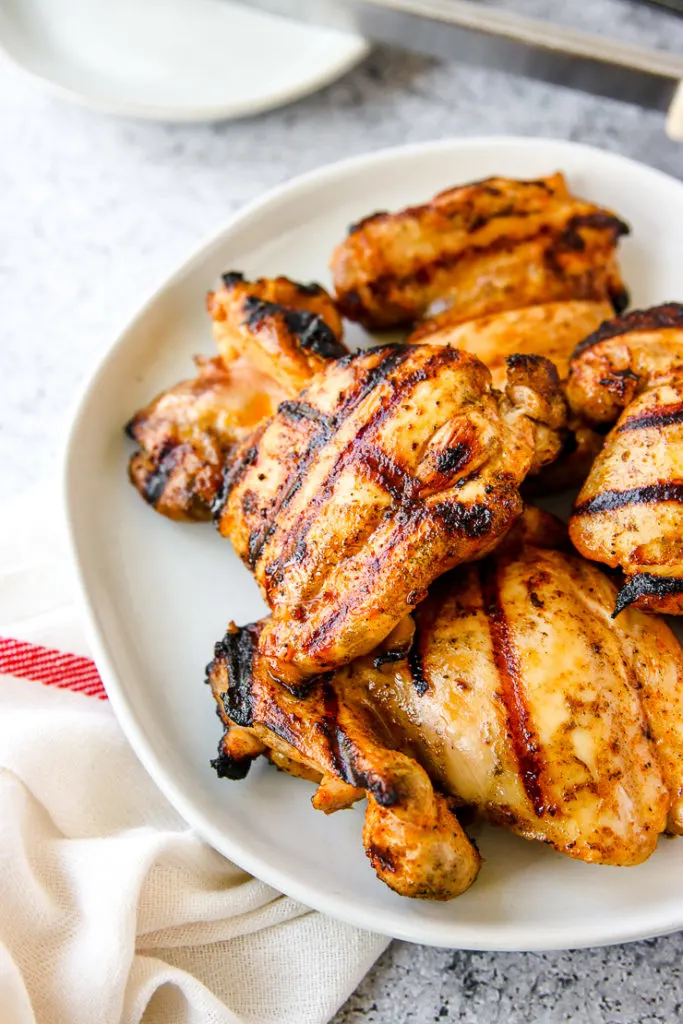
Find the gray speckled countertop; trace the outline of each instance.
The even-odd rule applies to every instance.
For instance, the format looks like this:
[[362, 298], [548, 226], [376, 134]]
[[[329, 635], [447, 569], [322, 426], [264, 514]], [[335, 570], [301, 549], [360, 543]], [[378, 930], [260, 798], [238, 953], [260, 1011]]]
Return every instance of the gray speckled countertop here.
[[[248, 122], [203, 126], [177, 126], [128, 122], [96, 116], [46, 97], [0, 65], [0, 455], [0, 500], [54, 473], [67, 411], [94, 361], [149, 290], [237, 206], [288, 176], [343, 156], [409, 140], [500, 132], [573, 138], [622, 152], [680, 176], [683, 172], [683, 147], [667, 141], [661, 115], [482, 70], [461, 69], [391, 52], [379, 52], [336, 85], [293, 106]], [[394, 943], [336, 1019], [336, 1024], [426, 1024], [454, 1020], [479, 1024], [576, 1021], [585, 1024], [669, 1024], [683, 1018], [683, 938], [678, 935], [611, 949], [549, 954], [497, 954], [453, 952]], [[683, 20], [678, 43], [683, 49]]]

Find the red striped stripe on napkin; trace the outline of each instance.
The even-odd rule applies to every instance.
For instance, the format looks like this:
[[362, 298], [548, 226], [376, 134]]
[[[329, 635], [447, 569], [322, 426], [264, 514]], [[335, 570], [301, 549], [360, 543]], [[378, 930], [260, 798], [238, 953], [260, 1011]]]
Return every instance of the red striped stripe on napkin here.
[[0, 636], [0, 674], [6, 674], [86, 694], [101, 700], [107, 700], [107, 695], [94, 662], [90, 659], [34, 644]]

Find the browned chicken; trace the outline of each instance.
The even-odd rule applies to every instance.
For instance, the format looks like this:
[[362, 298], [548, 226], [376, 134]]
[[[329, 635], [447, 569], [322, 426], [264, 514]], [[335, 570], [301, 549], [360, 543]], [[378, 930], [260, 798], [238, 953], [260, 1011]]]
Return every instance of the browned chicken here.
[[342, 342], [342, 322], [333, 301], [324, 289], [316, 284], [303, 285], [284, 277], [246, 281], [241, 273], [234, 272], [223, 275], [223, 287], [208, 294], [207, 307], [213, 321], [214, 338], [226, 366], [241, 356], [272, 378], [290, 395], [296, 394], [323, 368], [327, 359], [344, 357], [348, 353]]
[[235, 445], [253, 433], [254, 428], [273, 412], [285, 394], [273, 380], [245, 362], [236, 363], [228, 371], [220, 358], [209, 359], [198, 357], [195, 361], [199, 372], [196, 378], [180, 383], [160, 395], [133, 417], [126, 427], [127, 434], [141, 447], [131, 458], [129, 465], [130, 478], [146, 502], [162, 514], [176, 520], [197, 521], [210, 519], [212, 504], [221, 488], [226, 460]]
[[571, 540], [585, 556], [623, 570], [627, 579], [616, 603], [615, 614], [628, 605], [676, 614], [683, 613], [683, 348], [683, 305], [672, 303], [649, 310], [634, 312], [608, 322], [578, 346], [572, 364], [567, 392], [575, 410], [596, 424], [611, 423], [622, 413], [596, 459], [577, 500], [570, 524]]
[[610, 303], [617, 312], [625, 308], [629, 300], [614, 257], [618, 238], [629, 231], [626, 224], [609, 211], [571, 195], [562, 174], [532, 181], [495, 178], [449, 189], [425, 204], [395, 213], [378, 213], [351, 227], [348, 237], [336, 247], [331, 263], [338, 305], [344, 315], [371, 328], [407, 325], [435, 312], [437, 303], [450, 325], [496, 312], [544, 302], [578, 300]]
[[212, 505], [221, 488], [225, 467], [234, 448], [274, 413], [281, 400], [295, 395], [330, 358], [347, 354], [341, 340], [342, 322], [328, 294], [318, 285], [302, 285], [283, 277], [247, 282], [241, 273], [225, 274], [223, 287], [209, 296], [208, 301], [221, 358], [196, 358], [198, 376], [168, 389], [136, 414], [125, 429], [141, 448], [130, 458], [129, 477], [147, 503], [169, 518], [190, 521], [210, 519]]
[[208, 667], [208, 678], [226, 731], [213, 764], [220, 777], [243, 778], [253, 758], [265, 753], [278, 768], [319, 783], [313, 806], [328, 813], [346, 807], [367, 795], [368, 802], [363, 833], [364, 846], [379, 877], [401, 895], [444, 900], [459, 895], [475, 880], [481, 859], [442, 794], [435, 792], [426, 771], [397, 748], [390, 728], [375, 709], [367, 687], [340, 689], [335, 680], [321, 681], [303, 701], [296, 698], [283, 686], [273, 679], [259, 643], [263, 622], [240, 630], [232, 627], [216, 647], [214, 660]]
[[519, 487], [528, 473], [554, 459], [560, 448], [559, 430], [565, 425], [565, 407], [554, 366], [538, 356], [510, 357], [506, 396], [492, 390], [490, 372], [474, 357], [450, 347], [423, 346], [381, 346], [330, 364], [295, 401], [285, 401], [255, 443], [246, 442], [227, 475], [222, 512], [217, 506], [219, 532], [231, 538], [238, 554], [251, 569], [273, 614], [261, 640], [275, 675], [291, 686], [373, 649], [423, 597], [432, 579], [456, 564], [483, 556], [494, 547], [523, 511]]
[[[506, 376], [506, 358], [514, 353], [543, 355], [554, 363], [562, 380], [567, 378], [570, 358], [577, 344], [612, 314], [612, 307], [608, 302], [566, 301], [551, 302], [509, 310], [462, 322], [455, 306], [450, 312], [423, 322], [408, 338], [408, 343], [448, 344], [476, 355], [491, 371], [494, 388], [504, 389]], [[582, 485], [603, 442], [603, 436], [581, 420], [577, 415], [569, 419], [560, 456], [540, 474], [530, 477], [525, 489], [526, 494], [551, 493]]]
[[617, 621], [610, 616], [617, 591], [602, 572], [565, 548], [566, 529], [547, 514], [531, 509], [492, 556], [437, 580], [426, 599], [372, 655], [360, 658], [318, 682], [299, 700], [272, 679], [262, 653], [263, 624], [230, 631], [218, 646], [208, 674], [226, 731], [214, 764], [220, 775], [242, 779], [253, 759], [263, 753], [282, 769], [320, 783], [312, 803], [328, 812], [369, 796], [364, 843], [379, 876], [399, 893], [439, 899], [458, 894], [474, 879], [479, 861], [447, 807], [447, 799], [477, 810], [484, 818], [583, 861], [619, 865], [641, 864], [653, 851], [661, 832], [683, 833], [683, 652], [665, 622], [628, 609]]

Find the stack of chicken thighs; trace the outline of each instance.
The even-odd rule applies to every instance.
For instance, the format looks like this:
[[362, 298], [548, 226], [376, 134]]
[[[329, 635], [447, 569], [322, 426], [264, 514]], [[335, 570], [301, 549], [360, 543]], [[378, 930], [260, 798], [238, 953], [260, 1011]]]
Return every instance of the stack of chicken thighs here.
[[[127, 428], [138, 447], [130, 462], [130, 478], [148, 505], [174, 520], [213, 520], [253, 574], [271, 614], [256, 623], [229, 626], [207, 670], [224, 731], [213, 765], [221, 778], [242, 779], [259, 755], [288, 773], [318, 783], [312, 804], [326, 814], [367, 799], [362, 843], [378, 876], [400, 895], [445, 900], [461, 894], [476, 878], [482, 860], [461, 823], [477, 816], [587, 862], [634, 865], [650, 857], [661, 833], [683, 834], [683, 654], [662, 613], [683, 615], [683, 306], [674, 302], [630, 313], [616, 248], [629, 228], [613, 213], [571, 194], [561, 173], [534, 182], [494, 178], [442, 192], [424, 206], [370, 216], [352, 227], [330, 258], [335, 294], [281, 277], [251, 281], [232, 271], [207, 299], [219, 356], [197, 359], [197, 376], [166, 391], [134, 416]], [[568, 527], [528, 501], [580, 486]], [[350, 353], [343, 344], [343, 316], [373, 333], [372, 347]], [[406, 332], [401, 344], [381, 340], [387, 328]]]

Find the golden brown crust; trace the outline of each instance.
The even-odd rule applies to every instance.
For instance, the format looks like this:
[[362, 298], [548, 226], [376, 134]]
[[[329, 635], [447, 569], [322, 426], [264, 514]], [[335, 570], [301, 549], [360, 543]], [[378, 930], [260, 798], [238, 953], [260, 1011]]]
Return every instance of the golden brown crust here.
[[327, 360], [344, 356], [348, 353], [342, 342], [342, 322], [333, 301], [320, 285], [302, 285], [283, 276], [248, 281], [239, 273], [224, 274], [222, 287], [208, 295], [207, 308], [213, 320], [215, 341], [227, 366], [238, 357], [247, 359], [279, 383], [292, 396], [306, 385], [311, 378], [323, 368]]
[[587, 557], [622, 569], [626, 576], [626, 583], [616, 607], [620, 610], [628, 605], [675, 614], [683, 614], [683, 469], [679, 454], [683, 447], [683, 378], [677, 378], [668, 383], [650, 387], [631, 402], [607, 438], [578, 497], [570, 523], [571, 537], [578, 550]]
[[125, 429], [139, 447], [129, 462], [130, 479], [144, 500], [158, 512], [174, 520], [197, 521], [210, 519], [212, 503], [221, 489], [225, 464], [234, 446], [251, 434], [258, 423], [273, 413], [284, 393], [273, 381], [246, 364], [236, 365], [228, 372], [219, 358], [207, 359], [197, 358], [198, 376], [172, 387], [135, 414]]
[[683, 373], [683, 306], [677, 303], [669, 303], [650, 309], [636, 311], [607, 321], [578, 345], [571, 359], [567, 390], [567, 396], [573, 411], [586, 422], [598, 425], [613, 423], [634, 398], [646, 388]]
[[610, 212], [571, 195], [561, 174], [529, 182], [495, 178], [447, 190], [426, 204], [393, 214], [383, 213], [367, 218], [352, 228], [348, 237], [337, 246], [330, 262], [339, 306], [344, 315], [371, 329], [410, 324], [425, 316], [436, 301], [452, 307], [452, 316], [465, 320], [491, 313], [543, 302], [566, 300], [608, 301], [619, 311], [627, 304], [625, 289], [614, 256], [618, 238], [629, 230], [625, 224]]
[[444, 900], [459, 895], [474, 881], [480, 865], [480, 857], [442, 797], [435, 792], [425, 771], [410, 757], [393, 748], [391, 736], [363, 692], [357, 701], [336, 687], [333, 679], [317, 682], [306, 696], [294, 697], [271, 677], [260, 643], [262, 622], [238, 631], [233, 626], [216, 648], [213, 662], [208, 666], [208, 678], [225, 731], [214, 766], [222, 777], [243, 778], [251, 761], [269, 746], [272, 760], [285, 770], [321, 782], [312, 803], [327, 814], [368, 796], [368, 804], [363, 832], [363, 844], [377, 875], [399, 894], [418, 898]]
[[253, 572], [274, 615], [263, 641], [278, 677], [289, 681], [327, 670], [375, 647], [422, 597], [432, 579], [451, 566], [483, 555], [498, 542], [523, 510], [518, 486], [532, 467], [543, 464], [559, 448], [558, 431], [563, 425], [564, 408], [552, 365], [538, 357], [524, 357], [514, 368], [514, 384], [505, 400], [492, 391], [489, 372], [476, 358], [457, 350], [426, 345], [378, 347], [329, 366], [295, 402], [284, 402], [256, 445], [246, 445], [226, 479], [225, 504], [217, 519], [219, 528]]

